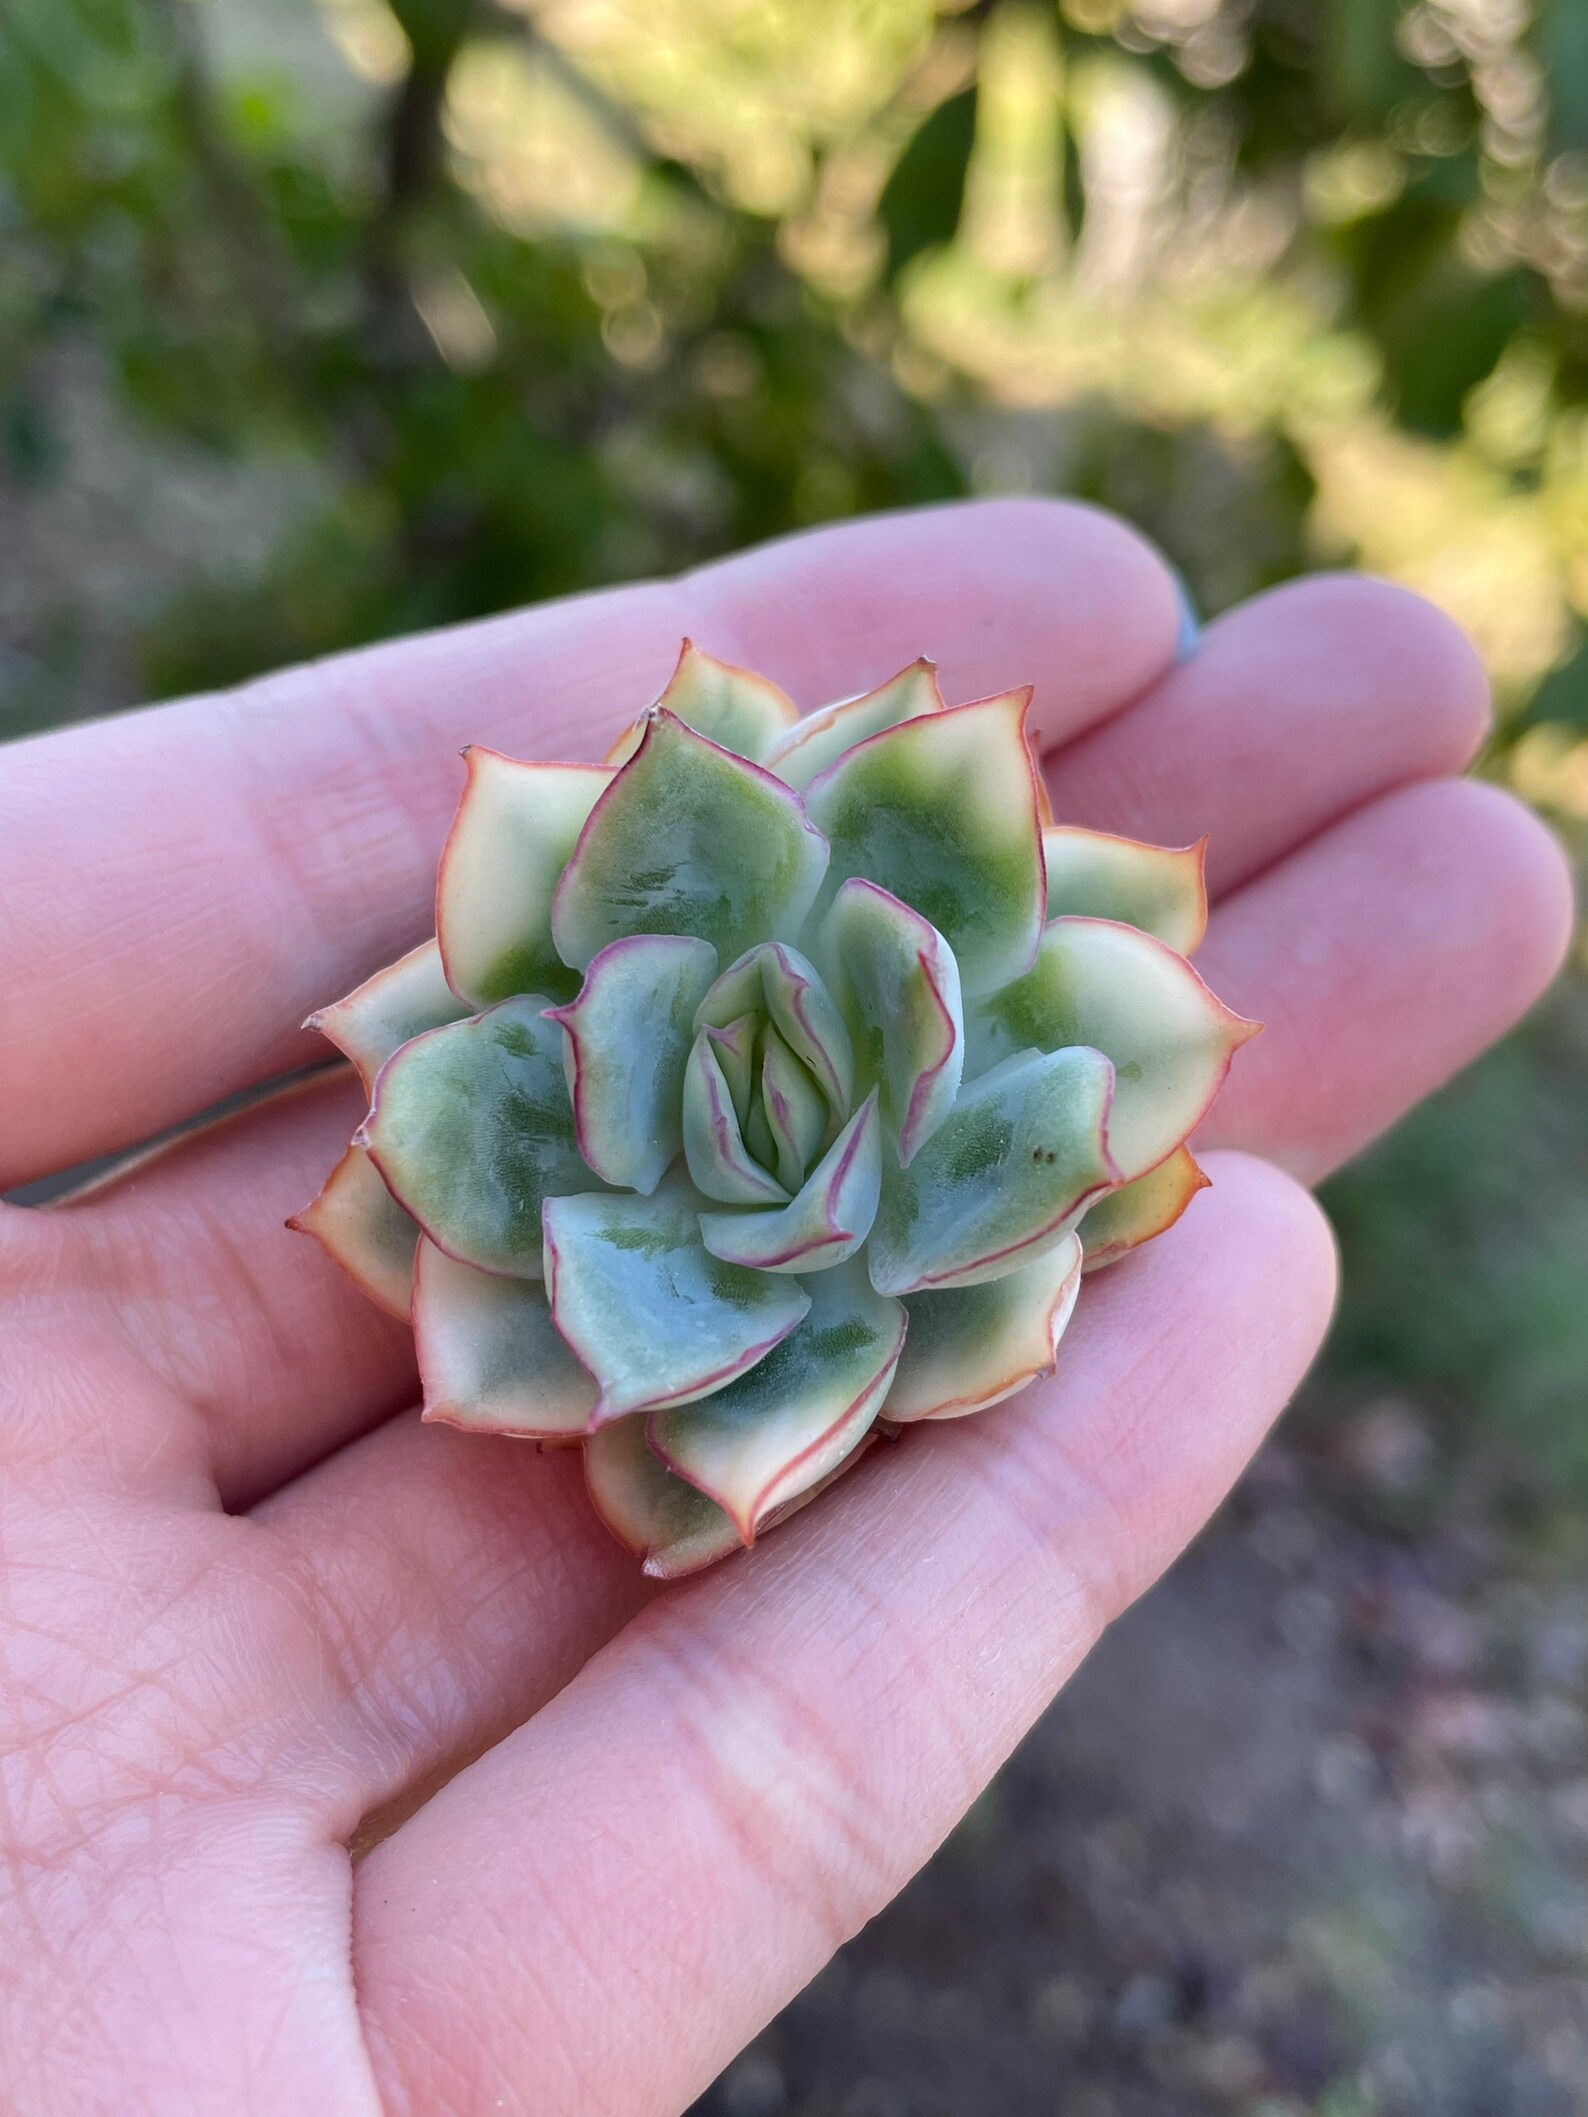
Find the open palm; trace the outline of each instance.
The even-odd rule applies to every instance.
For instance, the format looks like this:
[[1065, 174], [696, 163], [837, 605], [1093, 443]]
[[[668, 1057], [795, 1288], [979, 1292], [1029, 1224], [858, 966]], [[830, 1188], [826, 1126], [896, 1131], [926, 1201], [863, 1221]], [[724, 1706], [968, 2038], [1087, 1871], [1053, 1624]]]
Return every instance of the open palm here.
[[120, 1148], [317, 1054], [291, 1025], [429, 931], [434, 864], [470, 739], [522, 755], [593, 757], [665, 677], [682, 632], [817, 703], [932, 653], [953, 700], [1032, 680], [1059, 818], [1172, 844], [1210, 833], [1215, 914], [1201, 962], [1228, 1003], [1266, 1021], [1201, 1137], [1215, 1184], [1171, 1234], [1089, 1286], [1054, 1379], [974, 1421], [913, 1433], [749, 1556], [659, 1593], [593, 1520], [569, 1458], [419, 1425], [408, 1339], [281, 1222], [312, 1193], [359, 1114], [352, 1077], [330, 1073], [139, 1162], [55, 1210], [0, 1209], [0, 2099], [17, 2117], [320, 2117], [647, 2117], [675, 2112], [928, 1856], [1115, 1614], [1151, 1581], [1213, 1509], [1315, 1352], [1333, 1297], [1330, 1239], [1303, 1190], [1506, 1028], [1550, 977], [1570, 921], [1563, 866], [1546, 834], [1501, 794], [1452, 781], [1483, 733], [1483, 681], [1459, 634], [1415, 598], [1361, 579], [1313, 579], [1229, 615], [1176, 667], [1176, 596], [1163, 566], [1119, 524], [1059, 503], [995, 502], [860, 523], [767, 548], [677, 582], [625, 589], [394, 646], [0, 752], [0, 1184]]

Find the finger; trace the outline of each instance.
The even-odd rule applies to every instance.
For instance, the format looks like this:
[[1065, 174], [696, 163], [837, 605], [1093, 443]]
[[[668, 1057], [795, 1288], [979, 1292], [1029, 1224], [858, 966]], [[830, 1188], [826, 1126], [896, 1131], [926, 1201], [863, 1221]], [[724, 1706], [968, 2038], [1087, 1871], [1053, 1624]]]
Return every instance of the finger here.
[[521, 2112], [675, 2113], [926, 1859], [1120, 1608], [1152, 1580], [1215, 1506], [1314, 1354], [1333, 1298], [1332, 1245], [1316, 1209], [1275, 1171], [1230, 1158], [1180, 1229], [1088, 1293], [1057, 1379], [991, 1414], [884, 1449], [829, 1500], [755, 1553], [652, 1605], [534, 1720], [463, 1773], [366, 1861], [356, 1887], [355, 1964], [378, 2075], [396, 2107]]
[[1125, 526], [1084, 508], [1048, 501], [996, 501], [860, 521], [777, 543], [678, 580], [575, 599], [293, 671], [223, 698], [199, 699], [11, 747], [0, 793], [0, 985], [9, 1003], [0, 1051], [0, 1187], [117, 1147], [310, 1055], [296, 1023], [430, 930], [436, 860], [461, 781], [455, 750], [469, 740], [554, 757], [599, 755], [625, 720], [660, 691], [686, 631], [719, 653], [764, 668], [806, 706], [869, 685], [926, 650], [938, 656], [951, 698], [1035, 681], [1049, 737], [1084, 724], [1135, 694], [1170, 662], [1176, 629], [1175, 590], [1163, 563]]
[[1552, 980], [1569, 945], [1573, 913], [1571, 876], [1556, 841], [1531, 814], [1499, 790], [1473, 782], [1448, 781], [1400, 790], [1363, 808], [1219, 907], [1197, 963], [1222, 999], [1266, 1023], [1265, 1032], [1241, 1051], [1201, 1137], [1263, 1153], [1311, 1182], [1336, 1167], [1464, 1066], [1519, 1018]]
[[[367, 1105], [352, 1073], [339, 1070], [168, 1146], [72, 1203], [21, 1218], [49, 1237], [59, 1300], [53, 1312], [54, 1359], [75, 1358], [88, 1329], [115, 1331], [122, 1371], [150, 1378], [159, 1421], [184, 1420], [188, 1446], [171, 1457], [173, 1473], [198, 1465], [213, 1478], [226, 1505], [240, 1508], [419, 1396], [411, 1331], [375, 1307], [312, 1243], [283, 1224], [313, 1196]], [[88, 1446], [104, 1446], [102, 1405], [68, 1396], [61, 1409]], [[130, 1405], [123, 1403], [119, 1437], [140, 1446]]]
[[1196, 656], [1167, 673], [1139, 702], [1069, 745], [1048, 768], [1055, 806], [1061, 819], [1165, 844], [1181, 845], [1209, 835], [1209, 881], [1215, 894], [1230, 890], [1359, 804], [1396, 785], [1462, 770], [1474, 753], [1488, 724], [1488, 691], [1482, 667], [1463, 633], [1430, 603], [1387, 583], [1357, 576], [1323, 576], [1287, 585], [1240, 607], [1210, 627]]

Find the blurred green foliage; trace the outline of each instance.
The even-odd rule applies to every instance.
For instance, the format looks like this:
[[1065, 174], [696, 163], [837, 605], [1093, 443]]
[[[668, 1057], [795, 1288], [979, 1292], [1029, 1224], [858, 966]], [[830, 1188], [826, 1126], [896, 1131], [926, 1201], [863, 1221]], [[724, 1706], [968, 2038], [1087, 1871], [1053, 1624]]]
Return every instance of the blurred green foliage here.
[[[1123, 506], [1154, 532], [1213, 607], [1330, 552], [1363, 554], [1446, 599], [1484, 635], [1507, 696], [1582, 726], [1588, 703], [1577, 646], [1588, 502], [1579, 420], [1588, 385], [1588, 47], [1580, 7], [1513, 0], [1078, 0], [937, 6], [922, 0], [816, 0], [804, 9], [715, 0], [597, 6], [569, 0], [12, 0], [0, 24], [0, 425], [9, 485], [33, 496], [82, 469], [62, 369], [117, 422], [234, 469], [233, 500], [267, 464], [288, 492], [249, 533], [200, 540], [202, 564], [149, 569], [120, 616], [116, 680], [127, 695], [231, 678], [290, 657], [700, 557], [804, 522], [984, 487], [1064, 487]], [[7, 619], [10, 725], [117, 702], [80, 640], [101, 625], [76, 579], [48, 579]], [[1470, 527], [1458, 550], [1425, 519], [1465, 479]]]
[[1583, 1290], [1588, 1246], [1588, 1131], [1583, 1089], [1588, 1073], [1588, 1010], [1580, 976], [1561, 985], [1529, 1028], [1509, 1039], [1329, 1185], [1324, 1196], [1345, 1254], [1345, 1293], [1326, 1368], [1341, 1393], [1325, 1391], [1320, 1413], [1399, 1400], [1438, 1414], [1450, 1468], [1460, 1477], [1478, 1469], [1522, 1521], [1535, 1525], [1564, 1499], [1576, 1509], [1588, 1491], [1588, 1322]]
[[[0, 21], [0, 736], [387, 635], [695, 560], [811, 521], [980, 490], [1070, 490], [1121, 508], [1158, 538], [1208, 610], [1324, 559], [1361, 559], [1436, 597], [1476, 633], [1507, 713], [1494, 764], [1571, 829], [1588, 810], [1588, 10], [1577, 0], [977, 0], [8, 0]], [[1503, 1054], [1336, 1189], [1355, 1271], [1340, 1372], [1489, 1411], [1526, 1454], [1578, 1468], [1585, 1144], [1578, 1080], [1588, 1038], [1562, 1015], [1548, 1036]]]

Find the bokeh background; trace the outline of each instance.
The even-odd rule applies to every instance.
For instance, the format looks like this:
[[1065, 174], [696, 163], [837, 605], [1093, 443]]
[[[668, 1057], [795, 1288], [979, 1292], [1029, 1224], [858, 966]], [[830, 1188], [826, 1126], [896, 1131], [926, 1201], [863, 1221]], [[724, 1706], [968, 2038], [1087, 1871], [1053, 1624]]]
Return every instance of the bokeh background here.
[[[1583, 0], [994, 0], [8, 0], [0, 13], [0, 739], [403, 630], [696, 560], [775, 532], [867, 509], [973, 492], [1065, 491], [1116, 506], [1160, 540], [1205, 613], [1316, 564], [1365, 563], [1431, 596], [1473, 632], [1503, 713], [1485, 768], [1543, 810], [1580, 853], [1588, 828], [1588, 11]], [[1330, 1187], [1348, 1287], [1332, 1350], [1292, 1418], [1198, 1550], [1118, 1629], [925, 1876], [711, 2090], [700, 2117], [1571, 2117], [1588, 2099], [1588, 981], [1583, 956], [1530, 1024]]]

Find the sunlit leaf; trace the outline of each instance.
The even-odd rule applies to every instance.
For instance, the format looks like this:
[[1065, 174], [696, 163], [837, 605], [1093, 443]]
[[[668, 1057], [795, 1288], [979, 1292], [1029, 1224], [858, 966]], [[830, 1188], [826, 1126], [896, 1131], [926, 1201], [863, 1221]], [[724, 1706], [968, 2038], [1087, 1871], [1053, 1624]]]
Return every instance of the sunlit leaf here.
[[721, 1387], [754, 1365], [799, 1322], [811, 1303], [795, 1278], [741, 1268], [712, 1256], [699, 1236], [700, 1199], [688, 1183], [673, 1177], [648, 1198], [616, 1193], [549, 1199], [544, 1217], [547, 1284], [556, 1326], [601, 1387], [593, 1422], [599, 1425], [635, 1410], [683, 1403]]
[[420, 1232], [413, 1218], [397, 1203], [366, 1150], [355, 1144], [343, 1155], [315, 1200], [288, 1221], [290, 1228], [311, 1235], [369, 1297], [394, 1316], [408, 1320], [415, 1251]]
[[1119, 1177], [1109, 1152], [1107, 1127], [1114, 1086], [1114, 1068], [1098, 1050], [1073, 1047], [1049, 1054], [1026, 1053], [964, 1088], [954, 1109], [906, 1168], [886, 1162], [881, 1202], [868, 1253], [873, 1284], [882, 1292], [905, 1294], [932, 1287], [971, 1286], [1015, 1270], [1055, 1244], [1086, 1204]]
[[563, 1060], [563, 1030], [544, 1015], [545, 1001], [534, 996], [504, 1002], [478, 1016], [428, 1033], [403, 1046], [377, 1076], [371, 1111], [356, 1139], [369, 1149], [388, 1185], [429, 1236], [450, 1255], [488, 1271], [538, 1278], [541, 1273], [541, 1208], [546, 1197], [595, 1188], [597, 1181], [578, 1153]]
[[611, 944], [593, 960], [576, 1001], [548, 1015], [563, 1026], [568, 1040], [567, 1067], [578, 1142], [585, 1163], [605, 1182], [649, 1193], [683, 1147], [682, 1092], [696, 1009], [716, 971], [717, 956], [709, 944], [688, 937], [635, 936]]
[[812, 1306], [803, 1321], [751, 1371], [730, 1386], [681, 1409], [651, 1415], [650, 1444], [665, 1463], [724, 1508], [747, 1543], [767, 1516], [821, 1481], [858, 1445], [884, 1397], [905, 1335], [905, 1311], [899, 1302], [876, 1294], [858, 1260], [815, 1275], [807, 1284]]
[[484, 1273], [451, 1258], [424, 1240], [414, 1272], [413, 1319], [426, 1419], [473, 1431], [547, 1440], [584, 1433], [596, 1406], [597, 1386], [554, 1327], [545, 1289], [539, 1283]]
[[563, 961], [584, 968], [610, 941], [636, 934], [682, 934], [708, 941], [726, 962], [769, 935], [793, 937], [803, 922], [827, 868], [827, 844], [784, 783], [705, 740], [668, 712], [650, 718], [640, 747], [598, 801], [556, 891], [551, 931]]
[[947, 1290], [919, 1292], [904, 1297], [909, 1323], [904, 1351], [884, 1405], [885, 1418], [898, 1423], [953, 1418], [977, 1412], [1005, 1399], [1054, 1367], [1058, 1344], [1073, 1312], [1080, 1285], [1082, 1257], [1080, 1238], [1072, 1232], [1034, 1262], [992, 1281]]

